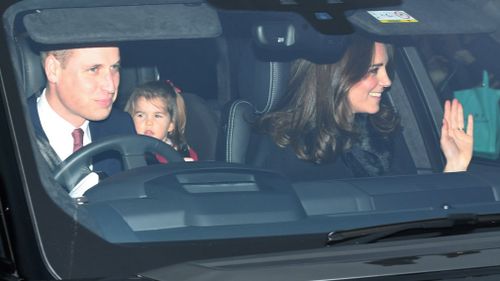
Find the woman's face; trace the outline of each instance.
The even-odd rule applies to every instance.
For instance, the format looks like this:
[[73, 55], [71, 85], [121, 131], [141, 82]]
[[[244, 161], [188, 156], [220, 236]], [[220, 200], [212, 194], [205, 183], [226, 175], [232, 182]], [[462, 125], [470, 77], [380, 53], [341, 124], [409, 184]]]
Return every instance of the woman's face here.
[[359, 81], [352, 86], [347, 95], [351, 109], [352, 109], [353, 113], [366, 113], [373, 114], [379, 112], [381, 97], [385, 89], [391, 85], [391, 81], [388, 76], [386, 68], [388, 61], [388, 57], [385, 46], [384, 44], [376, 42], [375, 44], [374, 53], [370, 67], [367, 74]]

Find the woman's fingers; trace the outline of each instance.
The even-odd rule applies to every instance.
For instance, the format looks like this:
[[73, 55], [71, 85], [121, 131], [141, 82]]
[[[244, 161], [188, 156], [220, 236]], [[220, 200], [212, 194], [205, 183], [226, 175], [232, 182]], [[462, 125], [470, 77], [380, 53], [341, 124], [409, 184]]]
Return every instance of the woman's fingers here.
[[456, 171], [465, 171], [469, 164], [472, 156], [473, 148], [473, 134], [474, 126], [473, 121], [473, 116], [469, 114], [467, 118], [467, 129], [464, 131], [465, 124], [464, 111], [463, 107], [457, 99], [453, 99], [453, 101], [445, 101], [444, 108], [443, 124], [441, 130], [441, 147], [447, 162], [444, 170], [445, 172]]
[[471, 114], [468, 115], [467, 130], [467, 135], [469, 135], [469, 136], [473, 137], [474, 128], [474, 124], [473, 115]]
[[465, 128], [464, 119], [463, 107], [461, 103], [457, 100], [455, 99], [457, 106], [457, 118], [458, 124], [457, 124], [459, 129], [463, 129]]
[[445, 136], [446, 138], [448, 134], [449, 126], [447, 121], [444, 117], [443, 120], [441, 130], [441, 142], [443, 142], [443, 139]]
[[446, 100], [444, 106], [444, 118], [448, 123], [448, 125], [450, 125], [450, 121], [452, 120], [450, 120], [451, 110], [451, 105], [449, 100]]
[[464, 114], [464, 110], [462, 104], [456, 99], [451, 100], [453, 101], [446, 100], [444, 106], [444, 112], [443, 125], [441, 131], [442, 135], [446, 134], [447, 135], [454, 138], [459, 138], [467, 136], [473, 136], [474, 124], [473, 116], [470, 113], [467, 118], [467, 127], [465, 130]]
[[458, 119], [458, 101], [455, 99], [454, 98], [451, 104], [451, 118], [450, 116], [451, 122], [451, 128], [453, 129], [457, 129], [459, 128]]

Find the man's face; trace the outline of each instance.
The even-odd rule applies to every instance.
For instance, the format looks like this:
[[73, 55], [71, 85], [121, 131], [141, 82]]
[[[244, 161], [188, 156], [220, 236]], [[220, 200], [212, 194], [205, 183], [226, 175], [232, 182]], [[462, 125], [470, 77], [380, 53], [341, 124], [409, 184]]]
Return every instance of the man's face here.
[[45, 70], [48, 78], [47, 99], [52, 108], [62, 117], [76, 127], [78, 127], [86, 120], [97, 121], [106, 119], [110, 113], [113, 103], [116, 99], [120, 76], [119, 72], [120, 60], [120, 55], [118, 47], [94, 47], [92, 48], [83, 48], [71, 49], [67, 58], [62, 62], [56, 59], [53, 55], [49, 55], [45, 62]]

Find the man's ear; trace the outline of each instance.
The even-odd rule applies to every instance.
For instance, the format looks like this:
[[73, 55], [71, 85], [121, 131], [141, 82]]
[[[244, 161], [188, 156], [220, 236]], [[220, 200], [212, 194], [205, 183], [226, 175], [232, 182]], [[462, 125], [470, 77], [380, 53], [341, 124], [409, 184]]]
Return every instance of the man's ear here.
[[52, 83], [57, 83], [59, 75], [61, 68], [61, 64], [53, 55], [49, 54], [46, 59], [45, 61], [44, 68], [46, 76], [48, 81]]

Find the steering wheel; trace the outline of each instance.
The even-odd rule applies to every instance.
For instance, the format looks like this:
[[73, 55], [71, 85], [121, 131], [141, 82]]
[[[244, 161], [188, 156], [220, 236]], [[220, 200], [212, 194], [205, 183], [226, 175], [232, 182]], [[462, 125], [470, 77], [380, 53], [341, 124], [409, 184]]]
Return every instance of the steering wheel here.
[[112, 150], [119, 152], [125, 170], [129, 170], [135, 168], [147, 165], [145, 157], [145, 152], [150, 152], [157, 153], [165, 157], [170, 163], [175, 162], [183, 162], [183, 159], [175, 149], [169, 145], [155, 138], [142, 135], [126, 135], [122, 136], [116, 136], [108, 137], [96, 142], [90, 144], [83, 147], [71, 155], [57, 166], [54, 175], [55, 180], [61, 184], [70, 192], [76, 185], [82, 179], [91, 172], [89, 168], [92, 158], [96, 155], [103, 152]]

